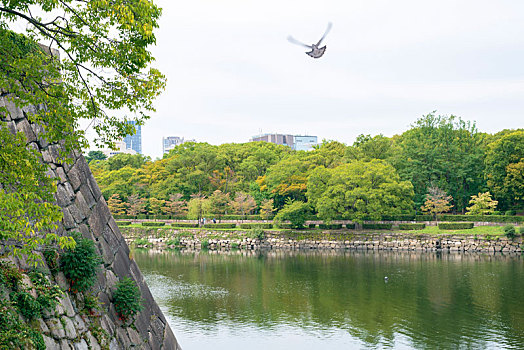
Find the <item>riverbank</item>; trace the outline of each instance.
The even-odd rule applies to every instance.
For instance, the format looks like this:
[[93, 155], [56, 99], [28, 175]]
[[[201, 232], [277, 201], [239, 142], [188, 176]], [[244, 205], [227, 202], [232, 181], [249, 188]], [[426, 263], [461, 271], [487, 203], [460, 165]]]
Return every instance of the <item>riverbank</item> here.
[[361, 232], [346, 230], [326, 232], [322, 231], [248, 231], [231, 231], [185, 230], [153, 228], [142, 228], [130, 227], [121, 229], [129, 245], [159, 249], [212, 250], [228, 250], [237, 249], [254, 251], [259, 250], [372, 250], [399, 251], [448, 251], [494, 253], [499, 252], [521, 254], [524, 250], [524, 245], [521, 236], [511, 239], [501, 235], [483, 234], [432, 234], [385, 232]]

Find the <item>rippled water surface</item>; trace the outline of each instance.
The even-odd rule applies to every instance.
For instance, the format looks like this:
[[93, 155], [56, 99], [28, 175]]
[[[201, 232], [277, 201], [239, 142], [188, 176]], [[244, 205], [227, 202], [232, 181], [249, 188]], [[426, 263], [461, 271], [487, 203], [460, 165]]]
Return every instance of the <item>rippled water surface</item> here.
[[164, 313], [184, 350], [205, 349], [301, 349], [360, 349], [365, 348], [428, 349], [524, 349], [524, 261], [521, 256], [372, 252], [349, 252], [336, 254], [271, 252], [246, 256], [239, 252], [224, 254], [136, 250], [133, 255], [144, 274], [154, 296]]

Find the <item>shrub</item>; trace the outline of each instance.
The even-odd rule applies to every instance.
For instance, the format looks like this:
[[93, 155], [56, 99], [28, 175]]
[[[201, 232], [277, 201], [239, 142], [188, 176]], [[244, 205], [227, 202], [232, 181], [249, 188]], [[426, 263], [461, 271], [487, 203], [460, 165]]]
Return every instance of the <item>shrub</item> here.
[[313, 229], [314, 229], [318, 226], [316, 224], [312, 223], [310, 224], [308, 224], [308, 228]]
[[236, 223], [216, 223], [214, 224], [206, 224], [202, 226], [205, 228], [214, 228], [216, 229], [221, 228], [225, 229], [232, 228], [236, 228]]
[[116, 285], [116, 289], [113, 294], [113, 298], [115, 309], [119, 316], [121, 320], [125, 323], [129, 320], [133, 318], [142, 308], [142, 300], [139, 288], [133, 280], [128, 277], [126, 277], [119, 281]]
[[139, 238], [135, 240], [133, 241], [135, 242], [133, 242], [135, 246], [145, 246], [149, 244], [149, 240], [145, 238]]
[[0, 283], [6, 285], [10, 289], [16, 289], [19, 283], [23, 277], [20, 271], [13, 263], [6, 261], [0, 261]]
[[423, 223], [407, 223], [403, 224], [399, 224], [399, 229], [402, 230], [421, 230], [425, 228], [425, 224]]
[[318, 225], [319, 229], [327, 229], [329, 230], [340, 229], [342, 228], [342, 224], [325, 224], [323, 223]]
[[238, 225], [240, 226], [239, 227], [243, 229], [250, 229], [257, 228], [266, 229], [270, 229], [274, 226], [273, 225], [272, 223], [242, 223]]
[[349, 229], [355, 229], [356, 226], [355, 223], [349, 223], [351, 224], [346, 224], [346, 228]]
[[519, 233], [520, 235], [524, 235], [524, 226], [520, 226], [519, 229]]
[[96, 274], [98, 266], [102, 261], [101, 257], [97, 254], [94, 242], [88, 239], [82, 238], [79, 233], [74, 233], [73, 237], [76, 242], [76, 247], [73, 249], [66, 249], [60, 258], [60, 268], [64, 275], [70, 282], [71, 286], [71, 290], [81, 292], [85, 291], [92, 286], [93, 286], [96, 281]]
[[100, 302], [97, 296], [92, 294], [88, 294], [84, 296], [84, 310], [92, 314], [95, 310], [99, 310], [101, 307]]
[[198, 228], [199, 226], [199, 224], [197, 223], [182, 223], [174, 222], [176, 223], [172, 223], [171, 226], [176, 227], [180, 227], [185, 228], [183, 227]]
[[116, 224], [119, 226], [127, 226], [131, 225], [131, 221], [116, 221]]
[[231, 248], [234, 249], [238, 249], [239, 247], [239, 243], [237, 242], [232, 242], [231, 244]]
[[516, 235], [516, 231], [514, 226], [512, 225], [507, 225], [503, 227], [504, 231], [504, 232], [507, 238], [513, 239]]
[[363, 229], [370, 229], [385, 230], [389, 230], [392, 228], [392, 224], [373, 223], [365, 223], [363, 224], [362, 225]]
[[142, 222], [141, 226], [142, 225], [143, 226], [156, 227], [165, 226], [166, 223], [164, 222]]
[[208, 249], [209, 247], [209, 241], [207, 239], [203, 239], [200, 244], [201, 244], [201, 249]]
[[516, 211], [514, 210], [509, 210], [505, 212], [505, 216], [514, 216], [516, 213]]
[[261, 240], [265, 238], [265, 233], [261, 227], [254, 227], [251, 231], [249, 236], [252, 238], [255, 238]]
[[174, 238], [167, 240], [166, 243], [167, 246], [179, 246], [181, 241], [179, 237], [174, 237]]
[[43, 251], [43, 255], [47, 265], [52, 273], [58, 271], [59, 265], [59, 254], [57, 250], [53, 248], [45, 248]]
[[23, 290], [24, 291], [15, 291], [10, 294], [10, 298], [16, 306], [20, 312], [26, 319], [31, 320], [37, 318], [41, 316], [42, 307], [34, 297], [27, 291]]
[[137, 214], [137, 219], [148, 219], [148, 215], [144, 214], [139, 214], [138, 216]]
[[441, 230], [454, 230], [467, 229], [471, 229], [474, 227], [474, 223], [470, 222], [466, 223], [462, 222], [463, 223], [457, 222], [454, 222], [450, 223], [439, 223], [437, 227]]
[[18, 310], [26, 319], [31, 320], [41, 317], [43, 310], [51, 310], [55, 308], [59, 297], [63, 294], [58, 285], [52, 285], [50, 281], [40, 272], [34, 272], [34, 271], [28, 274], [36, 292], [36, 298], [27, 290], [18, 286], [10, 294], [10, 298]]

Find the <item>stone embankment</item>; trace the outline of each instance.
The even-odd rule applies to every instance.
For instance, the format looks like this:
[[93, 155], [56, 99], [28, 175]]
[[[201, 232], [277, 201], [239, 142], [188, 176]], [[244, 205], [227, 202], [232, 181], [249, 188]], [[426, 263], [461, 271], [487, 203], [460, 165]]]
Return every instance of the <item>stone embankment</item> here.
[[[36, 111], [37, 107], [20, 108], [12, 102], [8, 93], [0, 89], [0, 107], [7, 108], [7, 114], [0, 116], [0, 120], [12, 133], [21, 132], [26, 136], [28, 147], [38, 151], [42, 156], [42, 160], [48, 167], [48, 176], [57, 179], [56, 203], [63, 209], [63, 219], [55, 233], [59, 235], [70, 235], [74, 232], [79, 232], [85, 238], [95, 242], [96, 248], [103, 261], [97, 275], [97, 282], [89, 292], [100, 302], [101, 310], [99, 314], [86, 316], [79, 307], [84, 296], [67, 292], [72, 287], [61, 272], [56, 276], [49, 273], [49, 267], [45, 264], [40, 268], [47, 271], [46, 278], [53, 284], [59, 286], [65, 291], [56, 309], [35, 320], [35, 327], [40, 330], [47, 349], [63, 350], [68, 349], [180, 349], [177, 341], [160, 309], [153, 298], [136, 263], [129, 258], [130, 251], [115, 221], [109, 211], [103, 196], [81, 152], [74, 152], [72, 164], [60, 162], [60, 152], [64, 150], [60, 143], [49, 144], [43, 136], [43, 127], [30, 121], [27, 115]], [[128, 276], [139, 286], [143, 308], [132, 324], [122, 322], [115, 310], [113, 299], [116, 283]], [[11, 259], [16, 267], [25, 271], [32, 267], [18, 259]]]
[[[448, 251], [452, 252], [513, 253], [523, 253], [524, 245], [520, 237], [513, 240], [503, 237], [499, 237], [491, 240], [481, 239], [474, 236], [442, 235], [438, 236], [422, 235], [415, 236], [404, 234], [353, 234], [343, 240], [311, 239], [294, 239], [283, 237], [270, 236], [262, 239], [245, 237], [241, 238], [208, 239], [204, 236], [196, 238], [182, 238], [176, 241], [168, 237], [161, 238], [147, 237], [148, 244], [144, 244], [144, 241], [139, 241], [139, 247], [170, 248], [176, 248], [198, 250], [205, 248], [211, 250], [227, 250], [234, 249], [257, 250], [374, 250], [401, 251]], [[129, 243], [135, 242], [133, 238], [127, 238]]]

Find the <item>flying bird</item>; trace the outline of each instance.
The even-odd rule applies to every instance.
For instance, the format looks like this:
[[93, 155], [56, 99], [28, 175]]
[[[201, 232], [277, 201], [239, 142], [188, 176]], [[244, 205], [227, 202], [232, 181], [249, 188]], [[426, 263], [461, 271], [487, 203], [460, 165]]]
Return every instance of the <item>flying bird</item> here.
[[295, 39], [291, 36], [288, 36], [288, 41], [294, 44], [300, 45], [305, 47], [311, 49], [311, 51], [305, 53], [308, 55], [312, 57], [313, 58], [318, 58], [322, 57], [325, 52], [326, 48], [326, 45], [322, 47], [319, 47], [324, 39], [331, 29], [333, 23], [329, 22], [326, 30], [324, 34], [318, 42], [317, 44], [308, 45], [301, 42]]

